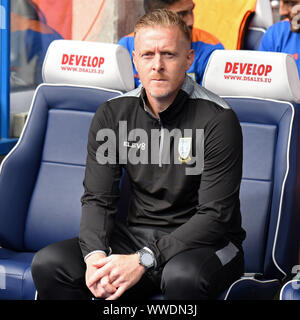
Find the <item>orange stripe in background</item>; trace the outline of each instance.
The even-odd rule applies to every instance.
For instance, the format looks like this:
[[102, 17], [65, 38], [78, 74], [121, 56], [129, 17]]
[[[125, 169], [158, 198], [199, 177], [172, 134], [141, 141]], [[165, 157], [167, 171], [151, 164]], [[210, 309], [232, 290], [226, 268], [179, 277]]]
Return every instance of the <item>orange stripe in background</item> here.
[[207, 32], [207, 31], [195, 28], [193, 28], [192, 35], [192, 41], [195, 42], [199, 41], [214, 45], [219, 44], [220, 42], [215, 36]]
[[32, 30], [39, 33], [48, 34], [53, 34], [53, 30], [48, 26], [37, 20], [35, 20], [29, 19], [23, 16], [21, 16], [12, 12], [11, 13], [11, 32], [19, 31]]

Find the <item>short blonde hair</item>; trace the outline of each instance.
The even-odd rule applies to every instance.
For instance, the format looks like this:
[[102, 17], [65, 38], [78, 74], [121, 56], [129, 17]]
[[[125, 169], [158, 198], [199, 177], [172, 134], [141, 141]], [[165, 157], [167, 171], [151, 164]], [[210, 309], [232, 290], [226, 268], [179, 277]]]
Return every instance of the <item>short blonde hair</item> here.
[[147, 27], [159, 27], [157, 26], [166, 27], [173, 27], [178, 26], [181, 31], [188, 42], [191, 42], [191, 36], [190, 31], [186, 24], [185, 23], [178, 14], [172, 11], [165, 9], [156, 9], [146, 14], [138, 20], [135, 26], [134, 32], [134, 36], [136, 36], [136, 33], [141, 29]]

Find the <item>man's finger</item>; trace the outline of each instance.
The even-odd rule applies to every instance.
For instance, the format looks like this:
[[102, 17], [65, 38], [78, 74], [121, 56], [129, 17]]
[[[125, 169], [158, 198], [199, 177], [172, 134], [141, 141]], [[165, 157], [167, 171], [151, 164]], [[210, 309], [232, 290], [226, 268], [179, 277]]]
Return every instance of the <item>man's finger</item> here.
[[95, 297], [98, 298], [106, 298], [110, 296], [112, 294], [107, 292], [106, 292], [104, 288], [101, 286], [99, 282], [97, 284], [90, 288], [90, 290]]
[[106, 276], [101, 279], [100, 283], [102, 287], [107, 293], [112, 294], [116, 292], [117, 288], [111, 284], [108, 276]]
[[116, 292], [107, 298], [105, 299], [108, 300], [115, 300], [119, 298], [126, 290], [126, 287], [124, 286], [122, 286], [118, 288]]
[[116, 288], [121, 286], [124, 281], [124, 279], [120, 278], [118, 278], [113, 281], [111, 281], [111, 283], [115, 288], [116, 286]]
[[104, 266], [96, 270], [93, 274], [87, 281], [87, 286], [89, 287], [93, 285], [103, 277], [109, 275], [110, 271], [111, 271], [110, 268], [109, 264]]
[[108, 263], [111, 259], [108, 257], [103, 258], [96, 261], [98, 262], [94, 262], [92, 265], [97, 268], [103, 267], [104, 265]]
[[109, 276], [109, 281], [112, 285], [116, 280], [120, 279], [120, 275], [116, 270], [112, 270], [112, 271]]

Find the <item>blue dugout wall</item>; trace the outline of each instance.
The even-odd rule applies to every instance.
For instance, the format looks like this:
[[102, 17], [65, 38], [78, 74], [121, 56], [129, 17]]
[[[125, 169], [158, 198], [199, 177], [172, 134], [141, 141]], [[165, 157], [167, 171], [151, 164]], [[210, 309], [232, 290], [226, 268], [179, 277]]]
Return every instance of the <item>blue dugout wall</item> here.
[[17, 139], [13, 139], [9, 137], [10, 127], [10, 98], [9, 100], [10, 92], [10, 0], [0, 0], [0, 42], [1, 40], [0, 57], [1, 61], [0, 65], [1, 77], [0, 90], [1, 94], [0, 95], [0, 155], [7, 154], [17, 141]]

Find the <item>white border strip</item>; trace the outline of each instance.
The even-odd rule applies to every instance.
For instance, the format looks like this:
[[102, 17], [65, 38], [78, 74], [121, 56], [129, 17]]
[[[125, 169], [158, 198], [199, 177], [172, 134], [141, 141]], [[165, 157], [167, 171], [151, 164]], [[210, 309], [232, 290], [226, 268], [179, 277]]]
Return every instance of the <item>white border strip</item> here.
[[248, 30], [249, 31], [260, 31], [264, 33], [266, 32], [266, 29], [262, 27], [258, 27], [254, 26], [253, 27], [249, 27]]
[[74, 85], [61, 83], [62, 84], [55, 84], [41, 83], [35, 90], [30, 107], [28, 114], [28, 116], [19, 138], [16, 144], [4, 158], [0, 165], [0, 174], [1, 174], [3, 166], [7, 160], [14, 152], [18, 147], [22, 140], [25, 131], [29, 122], [32, 113], [33, 105], [35, 101], [37, 93], [41, 87], [47, 86], [56, 87], [71, 87], [80, 88], [95, 89], [114, 93], [118, 93], [122, 96], [123, 92], [116, 90], [110, 89], [91, 86]]
[[292, 127], [294, 120], [294, 116], [295, 112], [293, 104], [287, 101], [282, 101], [273, 99], [257, 97], [247, 96], [222, 96], [222, 98], [230, 98], [237, 99], [241, 98], [246, 99], [251, 99], [267, 101], [277, 103], [284, 103], [291, 107], [292, 113], [292, 118], [290, 123], [289, 134], [288, 142], [287, 147], [287, 160], [286, 158], [287, 164], [286, 171], [282, 185], [278, 214], [276, 229], [275, 233], [273, 246], [272, 251], [272, 258], [275, 265], [280, 272], [286, 277], [286, 273], [281, 269], [276, 260], [275, 253], [277, 242], [280, 223], [281, 219], [283, 198], [286, 182], [289, 171], [289, 156], [291, 137], [292, 131]]

